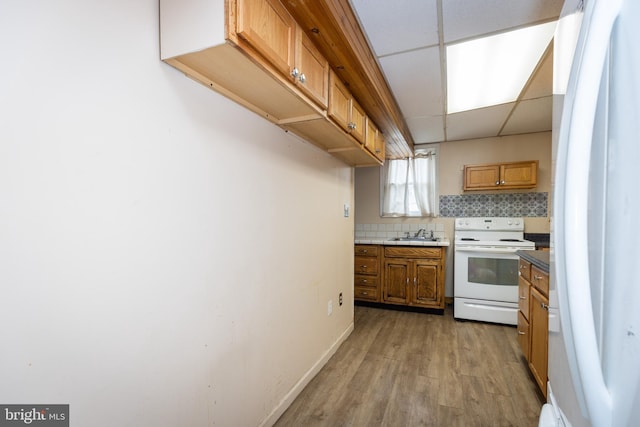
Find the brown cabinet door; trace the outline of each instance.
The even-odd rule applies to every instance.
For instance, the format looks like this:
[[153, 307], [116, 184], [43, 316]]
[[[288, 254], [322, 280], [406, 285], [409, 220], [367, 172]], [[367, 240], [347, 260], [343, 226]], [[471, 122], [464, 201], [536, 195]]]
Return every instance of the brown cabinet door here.
[[296, 23], [292, 17], [278, 0], [237, 0], [237, 35], [245, 40], [284, 74], [288, 75], [293, 68], [294, 62], [294, 50]]
[[384, 137], [380, 131], [378, 129], [377, 136], [375, 146], [375, 150], [374, 154], [379, 160], [384, 161], [385, 157], [385, 141]]
[[329, 66], [328, 62], [315, 46], [310, 38], [299, 28], [298, 31], [298, 41], [296, 44], [296, 52], [295, 67], [297, 72], [293, 77], [299, 88], [322, 108], [326, 110], [328, 102]]
[[529, 365], [533, 375], [546, 398], [546, 390], [548, 358], [548, 299], [535, 288], [531, 287], [530, 314], [530, 320], [529, 318], [531, 341], [530, 342], [530, 363]]
[[330, 71], [329, 85], [329, 95], [328, 116], [333, 119], [336, 123], [346, 131], [349, 131], [350, 114], [351, 106], [351, 94], [333, 71]]
[[365, 137], [367, 117], [365, 111], [352, 97], [351, 101], [350, 122], [349, 130], [352, 136], [361, 143], [365, 143]]
[[500, 166], [501, 171], [500, 172], [501, 177], [500, 186], [507, 186], [513, 188], [519, 187], [528, 188], [535, 187], [537, 184], [537, 162], [524, 162], [520, 163], [513, 163], [505, 164]]
[[413, 304], [433, 307], [439, 307], [438, 288], [438, 266], [432, 262], [416, 260], [415, 262], [414, 275], [414, 282], [412, 300]]
[[524, 279], [521, 275], [518, 280], [519, 284], [519, 309], [522, 313], [525, 319], [528, 321], [530, 316], [530, 286], [529, 282]]
[[385, 263], [384, 280], [385, 281], [383, 297], [383, 302], [406, 304], [408, 301], [408, 286], [410, 273], [410, 262], [402, 259], [396, 259], [398, 260], [386, 261]]
[[469, 166], [464, 168], [464, 190], [480, 189], [485, 188], [498, 187], [500, 180], [500, 169], [499, 165], [486, 165], [482, 166]]
[[518, 321], [517, 325], [518, 341], [520, 347], [527, 361], [530, 361], [530, 325], [528, 321], [524, 318], [523, 314], [520, 310], [518, 313]]
[[366, 127], [365, 140], [364, 145], [366, 149], [375, 155], [376, 146], [378, 138], [378, 130], [373, 121], [367, 118], [366, 123]]

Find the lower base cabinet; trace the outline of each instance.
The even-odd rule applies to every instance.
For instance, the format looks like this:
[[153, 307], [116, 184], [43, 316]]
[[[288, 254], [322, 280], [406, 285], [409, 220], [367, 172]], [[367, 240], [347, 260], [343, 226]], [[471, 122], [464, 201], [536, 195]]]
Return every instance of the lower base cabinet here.
[[445, 247], [396, 246], [366, 245], [356, 244], [355, 248], [354, 267], [354, 300], [433, 309], [445, 309], [444, 294]]
[[384, 280], [382, 302], [392, 304], [429, 308], [444, 309], [444, 275], [445, 251], [443, 247], [384, 247], [384, 268], [383, 272]]
[[546, 399], [547, 390], [546, 386], [548, 371], [548, 302], [549, 277], [547, 272], [542, 270], [521, 258], [519, 262], [519, 306], [517, 331], [519, 344], [532, 374], [542, 393]]

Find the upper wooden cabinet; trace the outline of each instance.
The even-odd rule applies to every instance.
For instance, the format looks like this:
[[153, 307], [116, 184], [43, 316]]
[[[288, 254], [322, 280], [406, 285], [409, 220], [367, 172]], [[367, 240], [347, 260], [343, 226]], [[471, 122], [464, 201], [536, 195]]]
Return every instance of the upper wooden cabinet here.
[[365, 138], [367, 117], [364, 111], [354, 98], [350, 92], [335, 73], [331, 70], [329, 80], [329, 101], [328, 116], [331, 118], [346, 131], [353, 135], [360, 143], [365, 143]]
[[371, 119], [367, 117], [366, 124], [365, 143], [364, 141], [365, 148], [369, 151], [375, 156], [381, 160], [384, 160], [385, 150], [384, 138], [379, 130], [375, 124]]
[[293, 18], [278, 0], [237, 0], [237, 35], [245, 40], [286, 76], [294, 67], [294, 63], [296, 28], [296, 23]]
[[410, 130], [392, 93], [374, 54], [371, 50], [366, 36], [360, 25], [359, 20], [351, 5], [352, 0], [282, 0], [283, 4], [304, 30], [314, 41], [316, 45], [328, 60], [331, 67], [338, 75], [343, 82], [348, 82], [348, 88], [385, 136], [385, 147], [389, 158], [405, 158], [413, 155], [413, 140]]
[[463, 188], [465, 191], [472, 190], [487, 190], [520, 189], [535, 188], [537, 185], [537, 176], [538, 161], [515, 162], [494, 164], [472, 165], [464, 165], [464, 183]]
[[358, 131], [344, 131], [326, 114], [329, 107], [329, 64], [317, 47], [279, 0], [160, 0], [161, 47], [161, 59], [195, 80], [235, 101], [286, 130], [291, 131], [353, 166], [378, 166], [385, 160], [363, 149], [366, 115], [353, 99], [352, 104], [357, 111], [354, 116], [361, 115], [361, 125], [357, 125]]
[[298, 26], [295, 61], [295, 65], [291, 73], [296, 85], [323, 108], [327, 108], [328, 102], [329, 63], [315, 46], [312, 41]]
[[246, 41], [273, 64], [283, 75], [289, 76], [296, 85], [323, 108], [327, 108], [328, 90], [328, 79], [329, 67], [328, 62], [315, 46], [310, 38], [303, 32], [289, 13], [278, 0], [237, 0], [238, 17], [237, 22], [237, 35]]

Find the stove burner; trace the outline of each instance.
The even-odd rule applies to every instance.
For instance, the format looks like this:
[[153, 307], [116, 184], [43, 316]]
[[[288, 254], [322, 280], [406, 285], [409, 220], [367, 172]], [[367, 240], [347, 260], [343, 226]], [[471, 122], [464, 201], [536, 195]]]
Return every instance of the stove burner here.
[[500, 239], [500, 241], [509, 242], [520, 242], [523, 240], [515, 239]]

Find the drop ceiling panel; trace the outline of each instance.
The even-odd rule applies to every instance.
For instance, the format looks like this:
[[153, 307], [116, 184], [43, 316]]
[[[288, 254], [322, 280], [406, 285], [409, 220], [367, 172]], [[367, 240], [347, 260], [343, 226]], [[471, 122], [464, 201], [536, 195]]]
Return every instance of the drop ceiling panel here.
[[456, 140], [471, 139], [497, 136], [499, 131], [509, 114], [515, 103], [509, 103], [500, 105], [447, 115], [446, 126], [447, 140]]
[[390, 54], [438, 44], [438, 25], [436, 0], [351, 0], [353, 7], [367, 33], [369, 41], [378, 57]]
[[407, 118], [407, 124], [416, 144], [440, 142], [444, 140], [443, 117], [441, 116], [437, 116], [435, 117], [417, 117]]
[[553, 75], [553, 51], [549, 50], [542, 60], [542, 61], [525, 91], [521, 99], [532, 99], [544, 97], [552, 95]]
[[[519, 104], [511, 103], [446, 116], [446, 129], [443, 122], [445, 89], [441, 86], [445, 83], [440, 70], [446, 70], [446, 59], [440, 57], [439, 44], [481, 37], [557, 19], [563, 5], [562, 0], [349, 0], [360, 21], [415, 142], [426, 143], [497, 136], [504, 124], [503, 134], [512, 134], [534, 132], [550, 129], [551, 106], [546, 98], [552, 94], [552, 54], [545, 58], [521, 95]], [[442, 6], [442, 22], [438, 22], [437, 3]], [[442, 28], [442, 35], [438, 34], [438, 27]]]
[[402, 112], [406, 119], [418, 116], [435, 116], [443, 113], [439, 49], [435, 47], [407, 52], [380, 58], [380, 64], [387, 80], [390, 85]]
[[500, 135], [508, 135], [548, 131], [552, 130], [552, 96], [540, 98], [528, 100], [519, 102], [513, 112]]
[[473, 38], [488, 33], [500, 32], [505, 29], [529, 25], [534, 22], [539, 22], [554, 19], [558, 16], [562, 8], [563, 0], [480, 0], [476, 1], [462, 0], [447, 0], [442, 2], [443, 14], [444, 42], [447, 43], [462, 39]]

